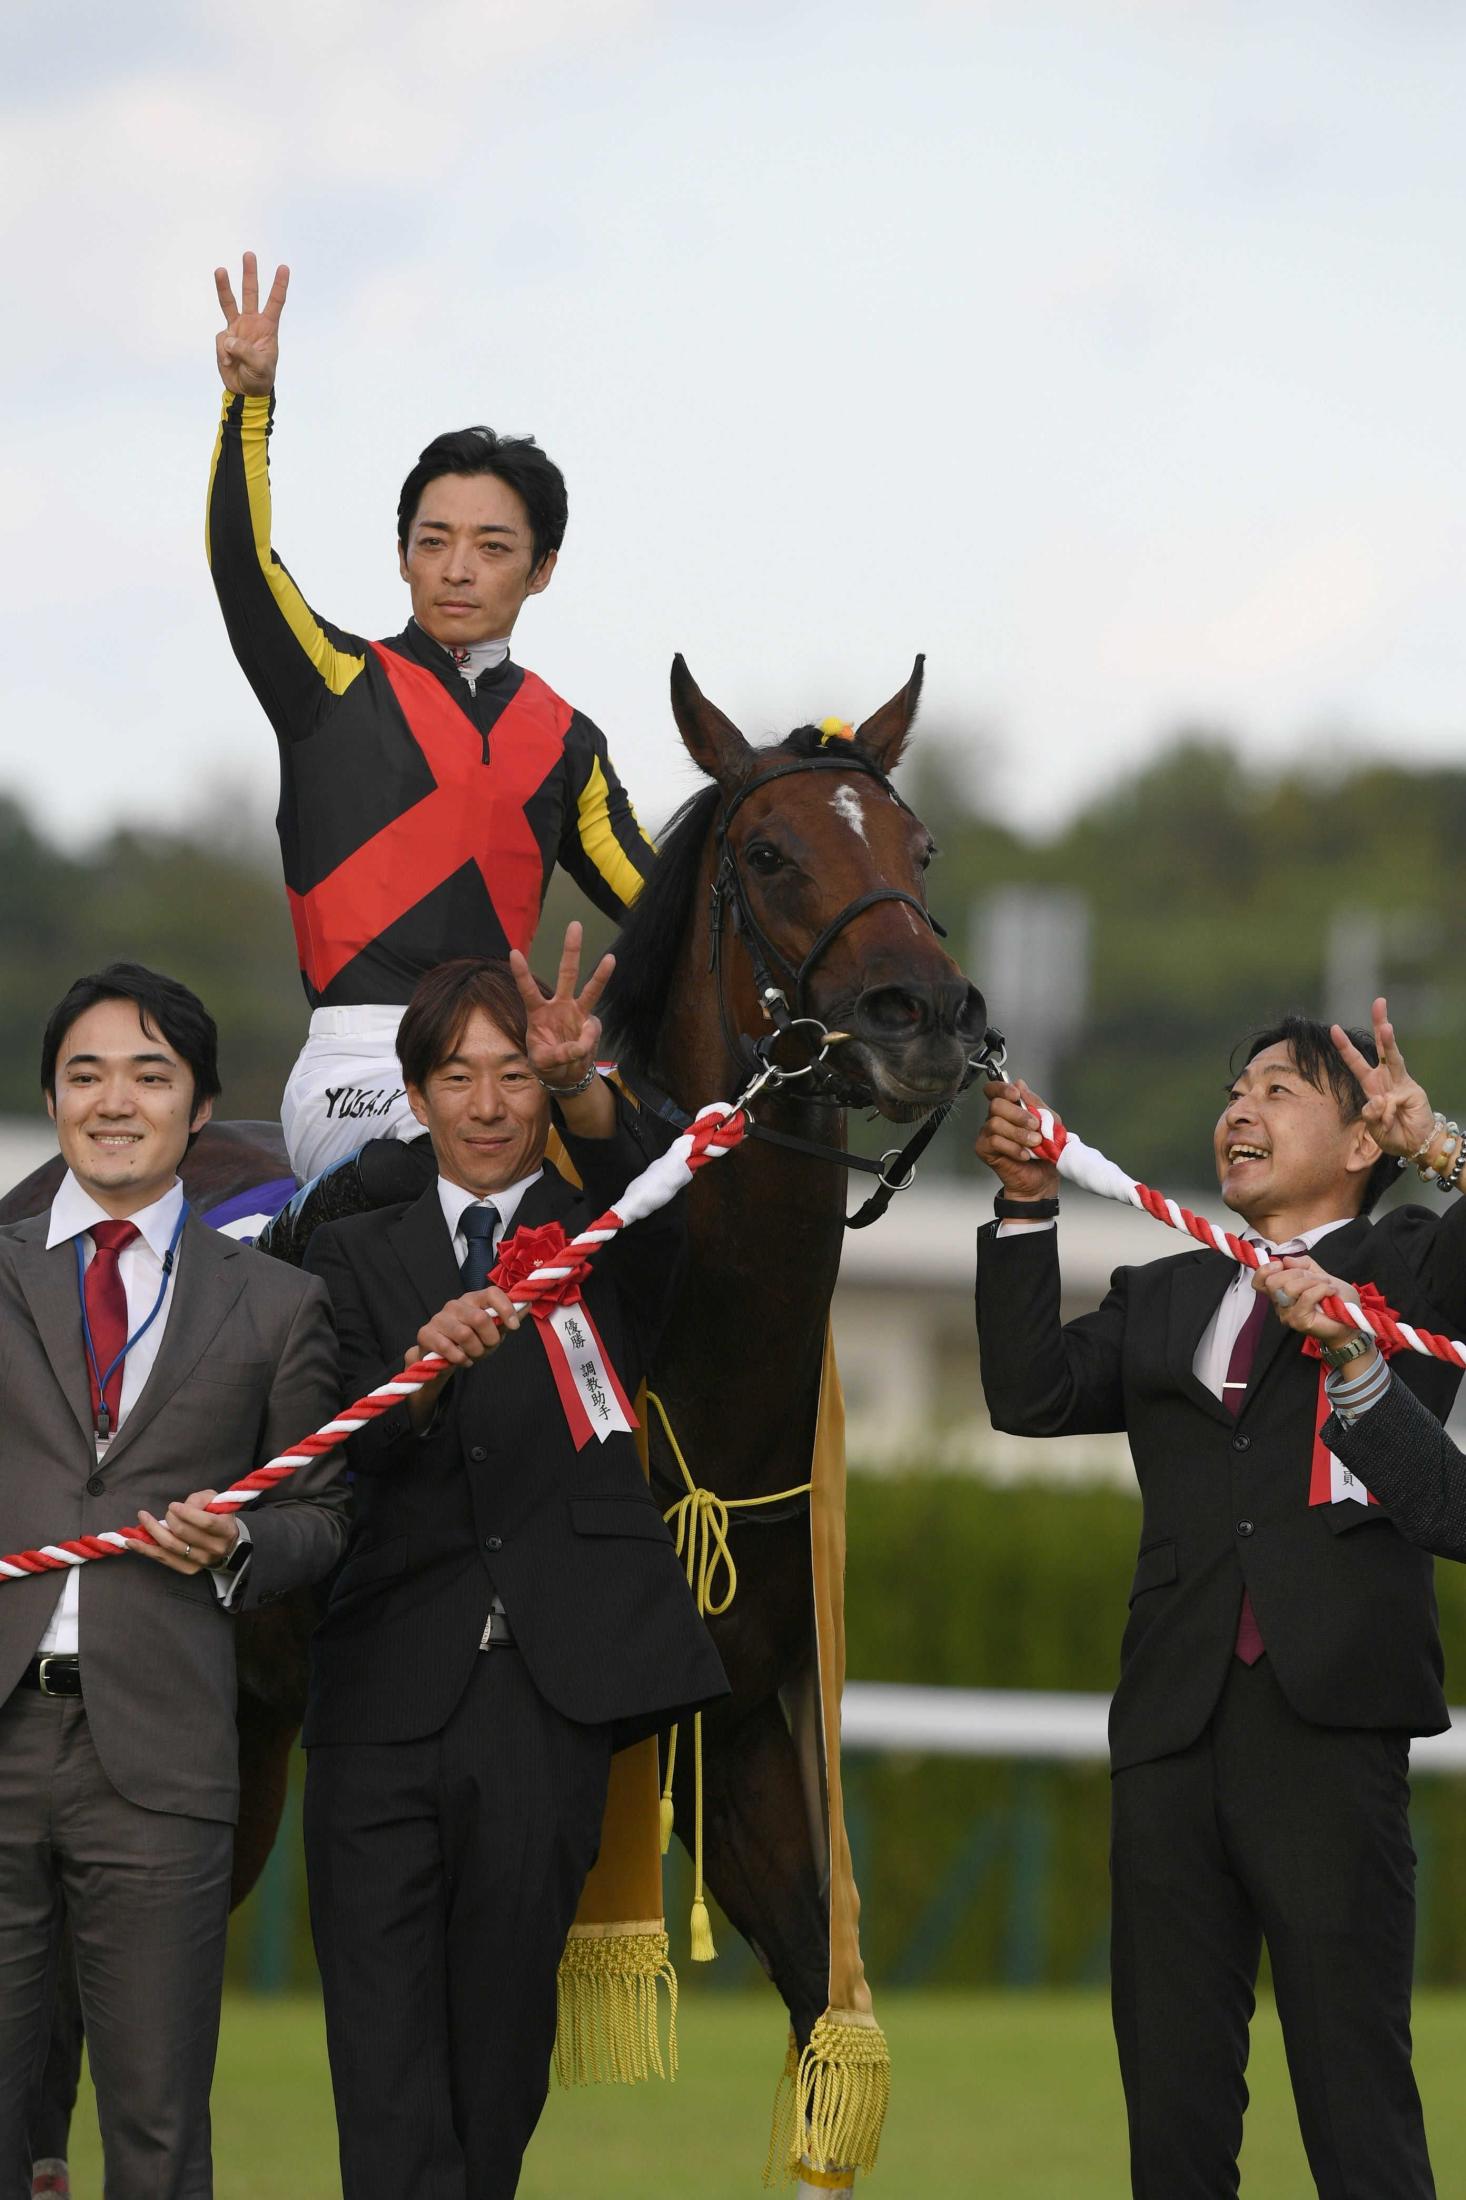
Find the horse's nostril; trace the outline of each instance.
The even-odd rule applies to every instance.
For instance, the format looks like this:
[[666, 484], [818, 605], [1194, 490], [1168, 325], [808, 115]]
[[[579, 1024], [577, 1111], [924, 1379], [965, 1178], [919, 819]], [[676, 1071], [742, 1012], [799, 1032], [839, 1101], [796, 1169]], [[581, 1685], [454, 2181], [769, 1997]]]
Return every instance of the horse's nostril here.
[[965, 997], [959, 1009], [956, 1020], [957, 1035], [965, 1042], [981, 1043], [986, 1036], [988, 1027], [985, 998], [976, 987], [969, 985], [965, 989]]
[[869, 989], [860, 996], [855, 1008], [855, 1021], [858, 1029], [872, 1037], [887, 1039], [910, 1038], [925, 1029], [930, 1019], [929, 1006], [919, 997], [898, 986], [889, 985]]

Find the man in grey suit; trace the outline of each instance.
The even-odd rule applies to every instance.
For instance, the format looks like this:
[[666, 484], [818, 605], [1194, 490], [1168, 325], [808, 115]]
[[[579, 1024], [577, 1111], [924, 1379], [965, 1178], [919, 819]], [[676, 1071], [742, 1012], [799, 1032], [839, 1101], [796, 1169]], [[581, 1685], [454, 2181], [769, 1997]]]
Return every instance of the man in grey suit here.
[[268, 1601], [329, 1571], [345, 1539], [337, 1457], [314, 1463], [238, 1517], [207, 1511], [211, 1497], [329, 1416], [338, 1402], [334, 1336], [323, 1286], [212, 1231], [188, 1213], [177, 1169], [219, 1090], [214, 1022], [187, 988], [136, 965], [117, 964], [74, 985], [48, 1022], [41, 1078], [68, 1170], [48, 1213], [0, 1231], [0, 1552], [30, 1549], [138, 1521], [148, 1539], [117, 1558], [0, 1582], [0, 2200], [30, 2193], [26, 2122], [30, 2079], [45, 2038], [58, 1915], [69, 1914], [105, 2152], [108, 2200], [197, 2200], [212, 2193], [209, 2114], [238, 1790], [232, 1610]]

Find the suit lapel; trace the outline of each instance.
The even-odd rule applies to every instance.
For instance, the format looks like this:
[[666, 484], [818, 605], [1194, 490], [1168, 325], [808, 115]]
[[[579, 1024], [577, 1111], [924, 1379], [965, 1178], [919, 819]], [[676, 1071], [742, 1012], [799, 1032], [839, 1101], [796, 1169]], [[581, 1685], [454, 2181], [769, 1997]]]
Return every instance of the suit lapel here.
[[246, 1284], [249, 1260], [258, 1257], [190, 1214], [180, 1240], [172, 1296], [158, 1353], [142, 1391], [130, 1407], [108, 1450], [108, 1468], [158, 1414], [207, 1350]]
[[461, 1281], [435, 1178], [415, 1203], [389, 1228], [388, 1239], [409, 1277], [415, 1302], [432, 1314], [461, 1293]]
[[14, 1232], [17, 1271], [49, 1367], [89, 1444], [94, 1434], [81, 1319], [74, 1244], [70, 1239], [48, 1249], [45, 1243], [50, 1211], [23, 1221]]
[[1172, 1379], [1186, 1397], [1216, 1419], [1230, 1425], [1234, 1417], [1222, 1403], [1195, 1375], [1193, 1365], [1198, 1345], [1236, 1273], [1235, 1264], [1223, 1255], [1200, 1251], [1189, 1260], [1182, 1262], [1173, 1272], [1168, 1326], [1167, 1359]]

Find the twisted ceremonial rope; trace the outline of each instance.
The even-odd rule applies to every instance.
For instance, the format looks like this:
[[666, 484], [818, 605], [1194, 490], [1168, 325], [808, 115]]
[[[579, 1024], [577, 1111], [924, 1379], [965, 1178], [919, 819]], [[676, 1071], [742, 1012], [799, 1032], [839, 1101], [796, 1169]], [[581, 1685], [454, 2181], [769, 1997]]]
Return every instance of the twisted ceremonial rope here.
[[[1138, 1182], [1071, 1132], [1049, 1108], [1031, 1109], [1043, 1135], [1031, 1157], [1058, 1167], [1060, 1175], [1091, 1193], [1138, 1207], [1166, 1225], [1188, 1234], [1201, 1243], [1252, 1270], [1270, 1265], [1269, 1258], [1254, 1245], [1218, 1227], [1154, 1189]], [[1466, 1343], [1418, 1328], [1377, 1307], [1367, 1308], [1331, 1295], [1320, 1302], [1321, 1310], [1332, 1319], [1349, 1323], [1391, 1352], [1405, 1349], [1466, 1369]]]
[[[560, 1249], [552, 1263], [541, 1264], [516, 1285], [515, 1310], [527, 1311], [537, 1302], [552, 1303], [581, 1277], [594, 1254], [622, 1230], [668, 1204], [703, 1166], [740, 1146], [747, 1132], [747, 1116], [722, 1101], [701, 1108], [688, 1130], [631, 1182], [614, 1205]], [[264, 1493], [451, 1369], [451, 1363], [437, 1355], [426, 1355], [360, 1399], [287, 1450], [264, 1463], [211, 1500], [209, 1512], [232, 1513]], [[151, 1538], [138, 1525], [9, 1554], [0, 1560], [0, 1582], [116, 1555]]]

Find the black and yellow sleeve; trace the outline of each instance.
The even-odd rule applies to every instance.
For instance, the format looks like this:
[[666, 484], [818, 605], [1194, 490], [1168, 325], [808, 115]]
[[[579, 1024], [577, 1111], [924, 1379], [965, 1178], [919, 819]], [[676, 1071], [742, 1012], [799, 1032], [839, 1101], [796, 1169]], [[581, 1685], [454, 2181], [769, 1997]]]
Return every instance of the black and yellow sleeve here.
[[603, 733], [590, 721], [576, 711], [566, 743], [571, 775], [570, 795], [561, 836], [560, 863], [598, 908], [614, 919], [637, 899], [656, 855], [655, 847], [642, 830], [628, 797], [615, 772]]
[[272, 547], [268, 444], [273, 421], [274, 397], [248, 397], [226, 392], [210, 473], [205, 541], [211, 572], [234, 653], [280, 739], [292, 741], [310, 734], [324, 709], [343, 694], [364, 669], [366, 643], [317, 619]]

